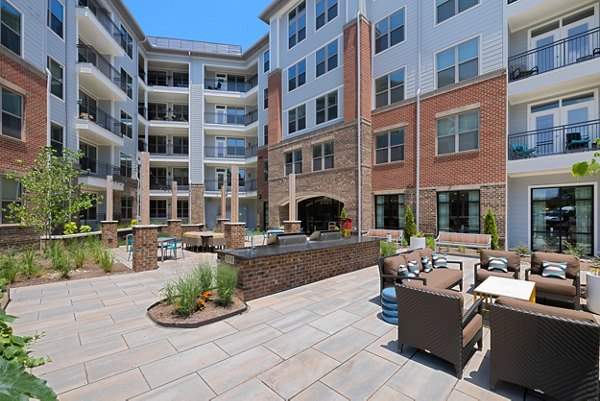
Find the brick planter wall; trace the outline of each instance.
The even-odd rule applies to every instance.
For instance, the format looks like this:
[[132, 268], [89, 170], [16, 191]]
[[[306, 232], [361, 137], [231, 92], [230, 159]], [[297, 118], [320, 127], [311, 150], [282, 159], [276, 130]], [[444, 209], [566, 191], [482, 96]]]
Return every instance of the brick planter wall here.
[[205, 189], [204, 184], [196, 184], [192, 183], [190, 186], [189, 195], [190, 221], [193, 223], [198, 224], [200, 223], [205, 224], [205, 202], [204, 197]]
[[224, 225], [230, 221], [229, 219], [225, 219], [219, 218], [218, 217], [215, 231], [219, 233], [224, 233]]
[[182, 221], [180, 220], [168, 220], [167, 223], [167, 227], [166, 231], [169, 236], [172, 236], [177, 238], [181, 238], [183, 233], [182, 225]]
[[158, 269], [157, 246], [158, 226], [153, 225], [145, 226], [135, 225], [137, 226], [133, 226], [133, 261], [132, 266], [134, 271], [138, 272], [141, 271]]
[[118, 233], [117, 229], [118, 221], [101, 221], [101, 231], [102, 229], [101, 239], [103, 246], [109, 248], [118, 248]]
[[301, 227], [301, 221], [285, 221], [283, 222], [284, 228], [284, 232], [287, 233], [300, 233]]
[[29, 247], [38, 247], [40, 243], [40, 234], [36, 232], [34, 228], [17, 225], [0, 225], [0, 249], [14, 248], [15, 249], [21, 249]]
[[225, 247], [231, 249], [241, 248], [245, 247], [245, 223], [232, 223], [228, 222], [224, 224]]
[[204, 229], [204, 224], [182, 224], [182, 234], [187, 232], [198, 231], [203, 231]]

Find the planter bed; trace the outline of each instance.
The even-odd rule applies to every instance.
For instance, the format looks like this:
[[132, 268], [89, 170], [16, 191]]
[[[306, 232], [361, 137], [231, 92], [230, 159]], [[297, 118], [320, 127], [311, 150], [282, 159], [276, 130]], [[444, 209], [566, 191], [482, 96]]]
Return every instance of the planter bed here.
[[202, 310], [196, 312], [187, 318], [175, 314], [175, 305], [170, 305], [163, 301], [156, 302], [150, 306], [147, 310], [148, 317], [155, 323], [161, 326], [167, 327], [190, 328], [195, 328], [216, 322], [244, 313], [248, 308], [245, 302], [236, 296], [234, 297], [232, 305], [228, 307], [222, 307], [218, 306], [213, 302], [207, 302], [206, 307]]

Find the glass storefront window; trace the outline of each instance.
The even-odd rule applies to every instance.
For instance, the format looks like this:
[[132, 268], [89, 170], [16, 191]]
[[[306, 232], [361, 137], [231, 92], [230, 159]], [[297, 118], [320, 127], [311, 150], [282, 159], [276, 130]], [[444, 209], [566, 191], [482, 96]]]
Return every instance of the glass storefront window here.
[[437, 196], [438, 200], [438, 231], [476, 233], [480, 233], [480, 195], [478, 190], [462, 191], [438, 192]]
[[376, 209], [375, 208], [376, 220], [376, 228], [381, 229], [402, 229], [404, 226], [405, 202], [405, 196], [401, 194], [397, 194], [395, 195], [379, 195], [375, 197]]

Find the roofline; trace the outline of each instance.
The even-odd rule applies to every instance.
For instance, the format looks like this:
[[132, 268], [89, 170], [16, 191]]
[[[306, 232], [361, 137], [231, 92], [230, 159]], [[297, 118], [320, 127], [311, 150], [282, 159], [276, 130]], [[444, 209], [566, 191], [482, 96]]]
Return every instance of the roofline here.
[[264, 22], [268, 24], [270, 24], [270, 20], [273, 15], [275, 14], [278, 9], [289, 2], [288, 0], [274, 0], [259, 16], [260, 19]]

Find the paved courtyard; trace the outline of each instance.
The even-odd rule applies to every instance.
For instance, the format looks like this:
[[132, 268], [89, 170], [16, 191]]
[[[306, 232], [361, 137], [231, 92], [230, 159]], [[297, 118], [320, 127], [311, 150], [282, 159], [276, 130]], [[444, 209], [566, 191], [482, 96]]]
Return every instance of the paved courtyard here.
[[[523, 399], [524, 389], [499, 382], [496, 393], [489, 391], [489, 331], [485, 330], [484, 350], [476, 352], [465, 369], [463, 380], [457, 380], [452, 365], [423, 352], [405, 347], [403, 355], [397, 353], [396, 328], [379, 319], [378, 291], [379, 281], [376, 267], [336, 277], [249, 302], [250, 311], [243, 315], [197, 329], [176, 329], [159, 327], [146, 318], [146, 308], [157, 300], [164, 282], [203, 260], [215, 260], [212, 254], [188, 254], [183, 261], [162, 263], [160, 269], [148, 272], [57, 283], [14, 289], [8, 311], [21, 317], [15, 323], [16, 334], [24, 335], [44, 330], [46, 336], [35, 345], [35, 355], [50, 355], [53, 362], [34, 370], [35, 374], [46, 379], [63, 400], [246, 400], [470, 400]], [[469, 291], [472, 284], [472, 269], [475, 259], [461, 258], [465, 263], [465, 290]]]

